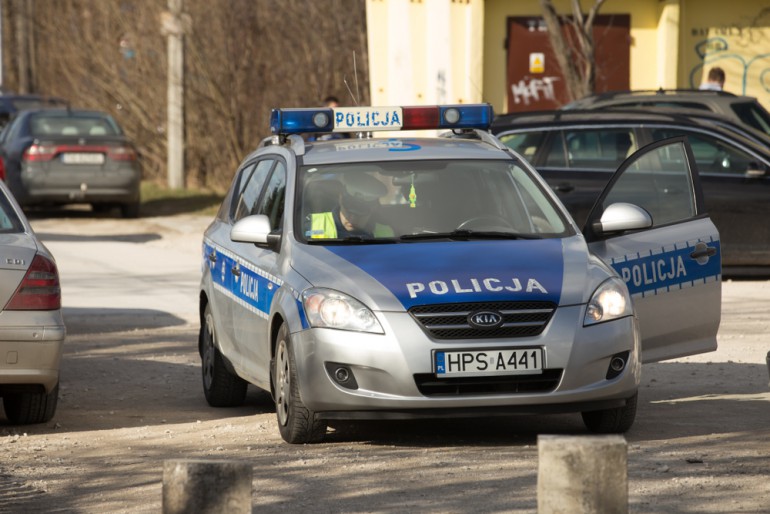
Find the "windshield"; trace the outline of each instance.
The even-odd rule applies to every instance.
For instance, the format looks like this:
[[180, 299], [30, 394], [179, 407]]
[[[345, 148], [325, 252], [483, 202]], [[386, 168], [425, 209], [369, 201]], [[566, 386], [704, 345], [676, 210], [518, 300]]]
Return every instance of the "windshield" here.
[[448, 160], [444, 161], [402, 161], [383, 163], [357, 163], [303, 167], [299, 173], [297, 232], [302, 240], [312, 243], [327, 242], [401, 242], [440, 239], [506, 238], [510, 239], [560, 237], [572, 233], [571, 226], [529, 173], [514, 161], [474, 160]]

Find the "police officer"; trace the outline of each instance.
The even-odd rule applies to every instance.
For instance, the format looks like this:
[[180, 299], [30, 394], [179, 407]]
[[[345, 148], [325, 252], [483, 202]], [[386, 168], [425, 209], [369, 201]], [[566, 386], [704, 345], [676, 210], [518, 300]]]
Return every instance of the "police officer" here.
[[340, 194], [338, 207], [329, 212], [315, 213], [311, 214], [311, 238], [319, 238], [330, 239], [352, 237], [393, 237], [394, 233], [390, 226], [379, 223], [375, 220], [375, 215], [379, 205], [379, 199], [387, 193], [387, 188], [382, 182], [366, 173], [349, 173], [344, 178], [343, 190]]

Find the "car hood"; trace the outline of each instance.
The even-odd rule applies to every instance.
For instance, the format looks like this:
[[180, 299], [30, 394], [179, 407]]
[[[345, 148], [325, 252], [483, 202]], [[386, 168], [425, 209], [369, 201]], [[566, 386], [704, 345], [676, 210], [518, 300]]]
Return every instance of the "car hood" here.
[[589, 274], [586, 270], [592, 266], [584, 240], [578, 236], [564, 239], [431, 242], [366, 245], [303, 245], [296, 247], [292, 257], [292, 266], [314, 286], [333, 289], [347, 293], [377, 310], [402, 311], [418, 305], [445, 303], [503, 301], [546, 301], [562, 305], [584, 302]]

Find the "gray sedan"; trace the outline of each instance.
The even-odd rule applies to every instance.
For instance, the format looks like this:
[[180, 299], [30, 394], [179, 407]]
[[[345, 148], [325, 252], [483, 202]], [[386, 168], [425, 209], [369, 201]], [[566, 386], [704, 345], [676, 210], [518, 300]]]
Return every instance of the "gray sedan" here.
[[101, 111], [42, 109], [22, 112], [5, 128], [0, 136], [0, 179], [5, 174], [5, 180], [18, 201], [23, 207], [47, 204], [57, 205], [83, 203], [90, 204], [96, 210], [118, 207], [123, 217], [134, 218], [139, 215], [140, 199], [141, 165], [137, 151], [112, 116]]

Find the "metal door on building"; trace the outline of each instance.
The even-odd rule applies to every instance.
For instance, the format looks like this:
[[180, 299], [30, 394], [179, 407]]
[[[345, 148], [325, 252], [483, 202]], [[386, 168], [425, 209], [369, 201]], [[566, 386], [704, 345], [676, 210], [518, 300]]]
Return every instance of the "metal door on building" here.
[[[541, 110], [558, 108], [570, 101], [563, 75], [554, 55], [545, 22], [542, 17], [508, 17], [507, 60], [507, 103], [509, 112]], [[629, 89], [630, 71], [630, 15], [597, 15], [593, 29], [593, 35], [595, 43], [596, 77], [596, 92]]]

